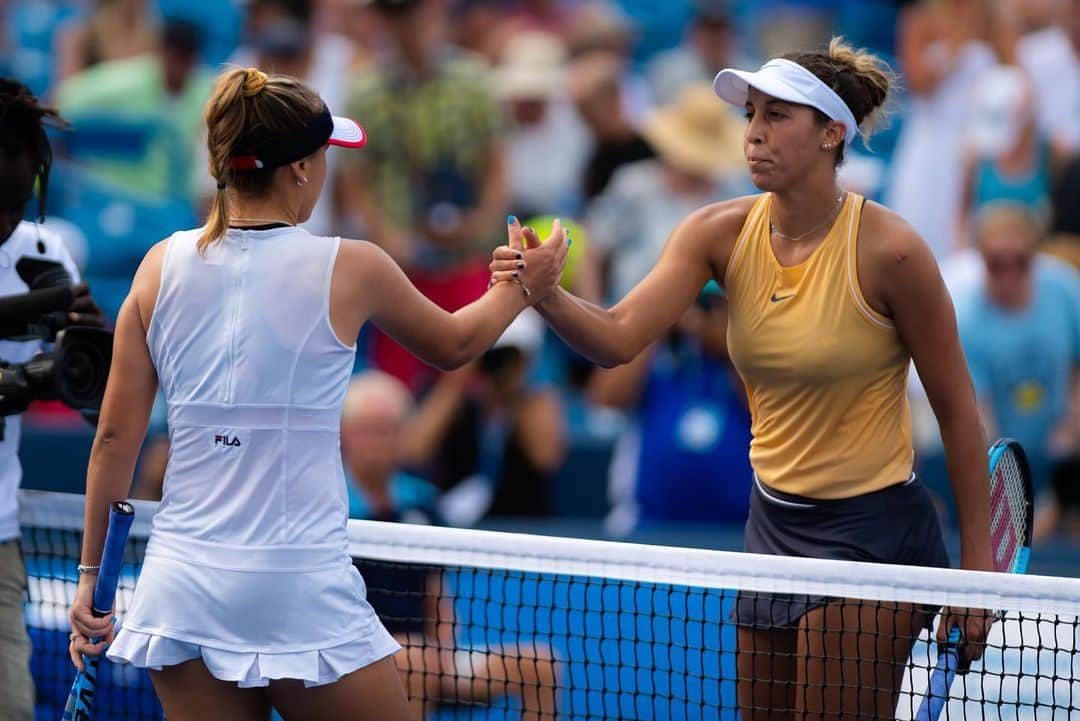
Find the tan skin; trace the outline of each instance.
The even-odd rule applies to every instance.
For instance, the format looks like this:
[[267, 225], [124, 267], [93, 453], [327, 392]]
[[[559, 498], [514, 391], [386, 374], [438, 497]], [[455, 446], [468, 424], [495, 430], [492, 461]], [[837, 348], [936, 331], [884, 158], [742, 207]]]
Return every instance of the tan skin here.
[[[550, 242], [532, 252], [527, 267], [516, 268], [515, 282], [493, 286], [481, 299], [451, 315], [420, 295], [386, 253], [367, 242], [343, 240], [331, 282], [330, 321], [340, 340], [351, 345], [364, 322], [371, 321], [425, 361], [444, 369], [456, 368], [480, 356], [530, 302], [540, 300], [556, 285], [568, 252], [561, 226], [556, 225]], [[112, 365], [88, 469], [82, 564], [98, 564], [102, 552], [110, 502], [127, 497], [159, 381], [145, 340], [158, 292], [165, 242], [158, 243], [148, 252], [134, 278], [131, 291], [121, 308], [115, 331]], [[289, 720], [409, 719], [409, 708], [393, 659], [387, 658], [324, 686], [306, 688], [297, 680], [274, 681], [265, 689], [245, 689], [213, 678], [199, 659], [149, 672], [168, 717], [175, 721], [266, 719], [270, 702]], [[234, 198], [231, 214], [235, 225], [274, 221], [296, 224], [308, 219], [326, 178], [326, 147], [309, 157], [278, 169], [270, 192], [262, 198]], [[69, 649], [73, 664], [82, 669], [81, 654], [98, 655], [115, 634], [108, 618], [94, 618], [90, 611], [95, 575], [82, 574], [70, 615], [74, 637]], [[520, 244], [521, 228], [517, 221], [507, 229], [512, 243]], [[538, 288], [529, 299], [522, 291], [522, 286]], [[105, 640], [92, 646], [87, 639], [99, 636]]]
[[[876, 203], [866, 203], [860, 220], [857, 265], [860, 287], [875, 310], [892, 319], [919, 372], [940, 425], [958, 509], [962, 543], [961, 567], [991, 571], [986, 440], [981, 429], [973, 388], [960, 344], [952, 305], [929, 248], [903, 219]], [[824, 623], [843, 618], [844, 627], [855, 627], [854, 606], [832, 604], [805, 615], [797, 629], [771, 630], [739, 629], [739, 677], [760, 681], [739, 683], [739, 698], [746, 719], [789, 719], [787, 709], [796, 709], [798, 718], [819, 718], [838, 709], [875, 708], [877, 717], [892, 718], [899, 690], [900, 672], [910, 651], [912, 631], [924, 620], [912, 607], [863, 606], [862, 628], [876, 626], [899, 636], [870, 649], [857, 634], [823, 633]], [[610, 310], [591, 305], [560, 289], [536, 306], [555, 331], [574, 349], [606, 368], [629, 362], [676, 323], [708, 280], [723, 281], [734, 244], [756, 197], [742, 197], [704, 207], [687, 217], [674, 231], [652, 272]], [[810, 108], [777, 100], [752, 88], [746, 106], [745, 155], [755, 186], [773, 194], [773, 223], [785, 235], [798, 237], [836, 213], [835, 155], [846, 131], [840, 122], [819, 123]], [[962, 625], [967, 642], [961, 654], [969, 658], [980, 658], [992, 619], [978, 609], [947, 609], [939, 641], [954, 623]], [[796, 243], [774, 234], [770, 243], [779, 262], [787, 267], [803, 262], [820, 245], [827, 233], [827, 226]], [[847, 687], [824, 694], [790, 692], [783, 682], [795, 681], [794, 689], [843, 677]], [[491, 266], [496, 279], [509, 279], [507, 260], [516, 248], [498, 248]], [[818, 651], [831, 648], [826, 661]]]
[[[592, 375], [587, 386], [587, 394], [590, 401], [599, 405], [616, 408], [631, 409], [640, 403], [642, 391], [655, 358], [656, 345], [636, 357], [630, 363], [613, 368], [600, 370]], [[714, 301], [708, 308], [691, 307], [679, 322], [679, 329], [688, 336], [696, 339], [704, 356], [722, 361], [730, 366], [727, 342], [727, 303], [725, 298]], [[731, 380], [735, 387], [742, 389], [742, 381], [729, 366]]]

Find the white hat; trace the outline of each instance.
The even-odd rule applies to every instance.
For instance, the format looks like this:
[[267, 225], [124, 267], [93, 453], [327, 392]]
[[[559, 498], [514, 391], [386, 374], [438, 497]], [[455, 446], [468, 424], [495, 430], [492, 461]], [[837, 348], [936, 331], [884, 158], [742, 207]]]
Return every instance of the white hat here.
[[973, 92], [974, 113], [968, 141], [976, 152], [989, 156], [995, 156], [1009, 149], [1017, 140], [1025, 124], [1032, 117], [1030, 84], [1023, 70], [1012, 66], [999, 65], [982, 73], [976, 82]]
[[564, 44], [559, 38], [549, 33], [536, 31], [528, 31], [515, 34], [503, 53], [495, 72], [496, 87], [503, 97], [518, 99], [545, 99], [557, 93], [564, 84], [564, 69], [568, 55]]
[[674, 168], [711, 180], [717, 180], [727, 173], [743, 167], [743, 126], [726, 105], [719, 103], [707, 83], [689, 85], [681, 91], [675, 102], [657, 109], [646, 117], [641, 132], [663, 161]]
[[750, 86], [766, 94], [785, 101], [809, 106], [817, 109], [833, 120], [843, 123], [846, 129], [844, 141], [849, 145], [860, 133], [858, 125], [850, 108], [836, 92], [810, 71], [797, 63], [786, 59], [778, 58], [768, 62], [757, 72], [724, 69], [716, 75], [713, 86], [716, 93], [723, 100], [740, 108], [746, 105]]

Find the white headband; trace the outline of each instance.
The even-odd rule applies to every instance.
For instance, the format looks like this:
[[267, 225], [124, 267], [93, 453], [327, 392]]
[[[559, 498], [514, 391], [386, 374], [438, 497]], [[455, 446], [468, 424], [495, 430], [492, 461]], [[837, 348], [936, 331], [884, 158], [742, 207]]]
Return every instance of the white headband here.
[[851, 109], [834, 91], [811, 72], [797, 63], [784, 59], [769, 60], [757, 73], [726, 68], [718, 73], [714, 81], [714, 90], [721, 99], [740, 108], [746, 105], [750, 86], [766, 94], [785, 101], [809, 106], [817, 109], [833, 120], [843, 123], [846, 129], [844, 142], [849, 145], [860, 132]]

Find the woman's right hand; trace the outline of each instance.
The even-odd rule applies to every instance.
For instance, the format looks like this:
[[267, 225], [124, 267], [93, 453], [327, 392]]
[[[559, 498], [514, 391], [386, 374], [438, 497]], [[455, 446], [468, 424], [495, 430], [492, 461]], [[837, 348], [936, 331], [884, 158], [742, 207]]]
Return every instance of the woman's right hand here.
[[534, 229], [522, 227], [516, 217], [511, 216], [508, 226], [508, 245], [495, 248], [490, 266], [492, 284], [500, 282], [517, 282], [526, 290], [530, 304], [539, 303], [558, 287], [565, 266], [569, 248], [568, 235], [558, 219], [554, 221], [551, 234], [541, 243]]

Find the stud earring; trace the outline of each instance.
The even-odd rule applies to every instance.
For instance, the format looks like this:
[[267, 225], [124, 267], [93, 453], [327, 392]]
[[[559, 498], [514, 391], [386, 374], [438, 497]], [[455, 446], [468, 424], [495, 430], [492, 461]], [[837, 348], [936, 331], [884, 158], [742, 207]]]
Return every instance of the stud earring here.
[[308, 180], [307, 178], [302, 178], [304, 179], [299, 179], [295, 182], [298, 184], [296, 185], [301, 187], [307, 184]]

